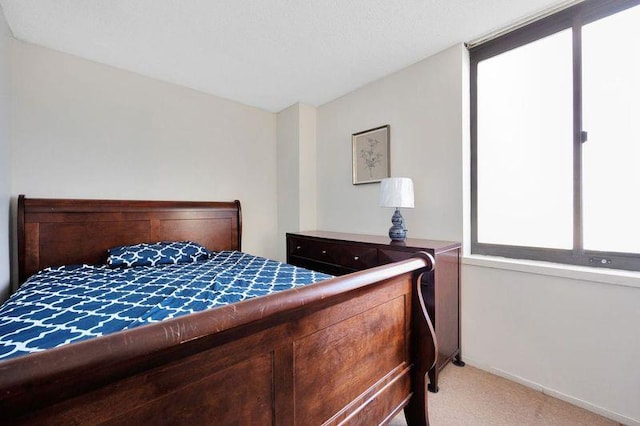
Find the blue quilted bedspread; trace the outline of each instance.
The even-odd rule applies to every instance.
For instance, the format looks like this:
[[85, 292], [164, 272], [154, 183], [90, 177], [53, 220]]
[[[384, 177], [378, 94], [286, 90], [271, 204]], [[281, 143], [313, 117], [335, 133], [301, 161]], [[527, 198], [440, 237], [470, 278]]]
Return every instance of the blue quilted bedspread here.
[[156, 266], [147, 266], [113, 269], [106, 266], [79, 265], [45, 269], [31, 277], [0, 309], [0, 359], [6, 359], [118, 331], [260, 296], [320, 281], [332, 276], [235, 251], [212, 252], [210, 259], [198, 262]]

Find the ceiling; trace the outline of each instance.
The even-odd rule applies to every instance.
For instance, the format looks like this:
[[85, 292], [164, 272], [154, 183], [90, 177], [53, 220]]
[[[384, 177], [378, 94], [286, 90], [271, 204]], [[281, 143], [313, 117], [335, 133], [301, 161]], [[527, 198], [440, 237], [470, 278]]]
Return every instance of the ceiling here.
[[299, 102], [318, 106], [460, 42], [464, 42], [505, 26], [552, 6], [567, 2], [556, 0], [131, 0], [0, 0], [8, 23], [15, 38], [98, 62], [275, 112]]

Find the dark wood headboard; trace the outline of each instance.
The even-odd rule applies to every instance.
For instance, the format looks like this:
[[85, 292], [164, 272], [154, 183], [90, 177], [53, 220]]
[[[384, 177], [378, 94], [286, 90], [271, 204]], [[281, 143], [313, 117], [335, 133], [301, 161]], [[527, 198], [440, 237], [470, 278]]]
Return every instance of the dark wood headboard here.
[[124, 200], [54, 199], [30, 199], [21, 194], [18, 199], [17, 221], [18, 245], [19, 282], [23, 283], [32, 274], [46, 267], [73, 264], [105, 264], [108, 249], [117, 246], [148, 242], [189, 240], [196, 242], [212, 250], [241, 250], [241, 210], [239, 201], [229, 202], [138, 201]]

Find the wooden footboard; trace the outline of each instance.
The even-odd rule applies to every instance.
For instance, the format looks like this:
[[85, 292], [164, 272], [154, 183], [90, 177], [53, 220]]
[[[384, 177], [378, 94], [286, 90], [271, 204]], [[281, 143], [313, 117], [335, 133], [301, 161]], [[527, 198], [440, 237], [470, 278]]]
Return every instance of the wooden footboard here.
[[279, 424], [375, 424], [387, 422], [404, 407], [409, 424], [428, 424], [424, 374], [434, 364], [436, 351], [432, 328], [416, 287], [419, 274], [431, 268], [433, 260], [427, 253], [416, 258], [325, 281], [321, 283], [210, 310], [6, 361], [0, 363], [0, 417], [3, 422], [49, 424]]

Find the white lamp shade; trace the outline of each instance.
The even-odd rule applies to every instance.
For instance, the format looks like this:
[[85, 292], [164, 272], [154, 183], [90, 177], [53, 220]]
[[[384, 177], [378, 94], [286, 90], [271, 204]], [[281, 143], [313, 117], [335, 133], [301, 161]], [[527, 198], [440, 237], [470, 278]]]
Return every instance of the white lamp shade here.
[[380, 194], [380, 207], [407, 208], [414, 208], [414, 197], [413, 184], [411, 178], [404, 178], [396, 177], [394, 178], [386, 178], [381, 181]]

